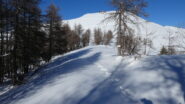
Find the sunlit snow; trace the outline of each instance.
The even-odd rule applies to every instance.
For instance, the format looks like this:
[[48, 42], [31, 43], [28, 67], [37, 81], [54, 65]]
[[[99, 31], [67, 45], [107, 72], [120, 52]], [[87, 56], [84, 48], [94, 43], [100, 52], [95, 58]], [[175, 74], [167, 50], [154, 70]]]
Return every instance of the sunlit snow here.
[[184, 92], [185, 86], [184, 82], [185, 60], [185, 56], [181, 55], [173, 56], [150, 56], [136, 59], [133, 57], [121, 57], [116, 55], [116, 49], [109, 46], [89, 46], [89, 47], [74, 51], [61, 56], [55, 57], [52, 62], [47, 65], [40, 68], [38, 72], [24, 85], [19, 86], [0, 96], [0, 100], [1, 104], [184, 104]]

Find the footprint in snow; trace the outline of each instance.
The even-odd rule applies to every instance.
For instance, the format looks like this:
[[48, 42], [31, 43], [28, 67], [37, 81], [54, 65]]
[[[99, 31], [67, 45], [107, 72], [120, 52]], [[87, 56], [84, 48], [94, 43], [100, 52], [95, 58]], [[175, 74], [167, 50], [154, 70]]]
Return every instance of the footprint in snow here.
[[110, 76], [112, 74], [107, 70], [109, 69], [107, 69], [103, 66], [99, 64], [97, 64], [98, 68], [102, 71], [106, 73], [105, 74], [106, 76]]

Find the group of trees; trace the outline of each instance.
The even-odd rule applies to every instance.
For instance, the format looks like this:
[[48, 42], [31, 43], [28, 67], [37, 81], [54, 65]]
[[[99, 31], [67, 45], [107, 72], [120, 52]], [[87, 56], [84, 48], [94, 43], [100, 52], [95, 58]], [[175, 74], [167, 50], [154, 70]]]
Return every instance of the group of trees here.
[[107, 31], [109, 32], [104, 32], [104, 34], [100, 28], [96, 28], [98, 29], [94, 29], [94, 41], [95, 45], [109, 45], [111, 41], [112, 37], [113, 39], [113, 34], [111, 30]]
[[88, 45], [90, 40], [90, 34], [91, 34], [90, 30], [84, 31], [81, 25], [76, 25], [75, 29], [71, 29], [67, 24], [62, 24], [61, 18], [58, 13], [59, 9], [53, 4], [48, 7], [44, 15], [39, 7], [40, 0], [1, 0], [0, 3], [0, 83], [3, 83], [5, 79], [9, 79], [14, 84], [21, 84], [24, 79], [27, 73], [32, 70], [37, 68], [42, 60], [47, 62], [55, 55], [62, 54]]
[[177, 54], [175, 48], [173, 47], [167, 47], [163, 46], [160, 51], [160, 55], [172, 55]]
[[41, 11], [38, 7], [39, 3], [39, 0], [31, 0], [27, 1], [23, 0], [1, 0], [0, 3], [0, 37], [1, 37], [0, 42], [0, 64], [1, 68], [0, 69], [0, 83], [2, 83], [5, 77], [7, 78], [11, 78], [13, 83], [18, 83], [18, 80], [22, 80], [23, 79], [22, 75], [26, 74], [32, 67], [37, 65], [43, 51], [43, 47], [45, 42], [43, 42], [45, 33], [40, 29], [42, 25], [41, 16], [42, 18]]
[[[168, 42], [167, 46], [163, 46], [160, 51], [160, 54], [163, 55], [170, 55], [177, 54], [176, 49], [177, 48], [182, 48], [182, 46], [178, 46], [174, 45], [174, 43], [176, 40], [174, 39], [179, 37], [174, 37], [171, 31], [168, 31], [168, 35], [167, 38]], [[183, 36], [183, 35], [182, 34], [182, 36]]]
[[[68, 24], [63, 24], [61, 18], [59, 14], [59, 9], [53, 4], [49, 5], [44, 15], [39, 7], [40, 0], [1, 0], [0, 3], [0, 62], [0, 83], [3, 83], [5, 79], [10, 79], [13, 84], [21, 84], [24, 78], [28, 72], [40, 66], [40, 61], [44, 61], [48, 62], [52, 57], [59, 54], [63, 54], [70, 51], [84, 47], [89, 45], [91, 32], [90, 29], [86, 30], [80, 25], [75, 25], [73, 30]], [[101, 35], [101, 42], [97, 44], [109, 44], [110, 40], [112, 37], [112, 32], [110, 31], [104, 34], [104, 38], [100, 29], [94, 31], [96, 35]]]
[[[152, 41], [149, 37], [154, 34], [152, 33], [146, 33], [146, 36], [143, 38], [136, 36], [132, 28], [127, 24], [132, 23], [136, 25], [140, 23], [138, 23], [130, 17], [141, 16], [147, 16], [147, 15], [144, 10], [145, 6], [146, 8], [148, 3], [143, 0], [111, 0], [111, 5], [115, 7], [116, 11], [111, 13], [110, 13], [109, 17], [104, 20], [105, 21], [113, 20], [116, 24], [115, 23], [117, 34], [117, 41], [118, 55], [123, 55], [121, 56], [127, 55], [138, 54], [142, 54], [147, 55], [149, 50], [154, 47], [152, 45]], [[182, 43], [182, 41], [179, 42], [181, 42], [180, 45], [173, 45], [174, 37], [170, 31], [168, 31], [169, 35], [168, 38], [168, 42], [169, 42], [167, 46], [163, 46], [161, 49], [160, 54], [169, 54], [167, 55], [177, 54], [176, 49], [177, 48], [183, 48]], [[145, 51], [143, 53], [139, 53], [141, 49]]]

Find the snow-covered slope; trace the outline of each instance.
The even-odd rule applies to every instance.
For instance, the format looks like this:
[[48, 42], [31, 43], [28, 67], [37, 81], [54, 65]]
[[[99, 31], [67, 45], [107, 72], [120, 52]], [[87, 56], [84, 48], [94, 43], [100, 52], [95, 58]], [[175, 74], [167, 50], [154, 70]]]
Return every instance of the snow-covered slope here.
[[[185, 35], [185, 29], [168, 26], [162, 26], [158, 24], [151, 22], [149, 22], [139, 17], [135, 16], [130, 16], [131, 19], [134, 20], [134, 23], [128, 23], [129, 26], [135, 31], [135, 35], [145, 38], [146, 34], [154, 34], [147, 37], [148, 38], [153, 41], [153, 49], [150, 51], [149, 49], [148, 52], [150, 54], [158, 54], [160, 49], [163, 47], [161, 46], [167, 46], [169, 34], [171, 34], [170, 38], [171, 37], [175, 37], [176, 39], [177, 40], [172, 40], [173, 42], [172, 44], [177, 46], [178, 45], [182, 43], [181, 41], [183, 41], [181, 35]], [[116, 36], [115, 27], [115, 22], [110, 20], [105, 22], [103, 22], [104, 19], [109, 16], [109, 14], [113, 12], [114, 11], [109, 11], [111, 12], [93, 13], [86, 14], [81, 17], [74, 19], [70, 20], [66, 20], [65, 23], [68, 23], [72, 28], [75, 25], [81, 24], [82, 25], [84, 29], [90, 29], [93, 31], [94, 28], [100, 28], [104, 31], [113, 30]], [[91, 38], [92, 42], [93, 40], [93, 35]], [[185, 44], [183, 44], [184, 45], [185, 47]]]
[[116, 49], [111, 47], [105, 46], [89, 46], [89, 47], [68, 53], [62, 56], [55, 57], [52, 62], [47, 65], [43, 67], [34, 75], [31, 78], [26, 84], [19, 86], [11, 90], [0, 96], [0, 104], [185, 104], [183, 99], [185, 96], [184, 94], [185, 90], [184, 74], [185, 72], [185, 56], [181, 55], [177, 56], [152, 56], [139, 59], [135, 59], [134, 57], [121, 57], [116, 55]]

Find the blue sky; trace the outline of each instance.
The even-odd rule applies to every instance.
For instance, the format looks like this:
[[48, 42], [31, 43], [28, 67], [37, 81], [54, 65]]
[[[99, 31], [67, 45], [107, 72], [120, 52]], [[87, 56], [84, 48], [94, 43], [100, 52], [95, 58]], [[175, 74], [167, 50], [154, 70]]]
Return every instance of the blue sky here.
[[[183, 24], [185, 24], [185, 0], [146, 0], [149, 4], [149, 5], [145, 10], [149, 15], [150, 16], [144, 19], [146, 19], [150, 21], [155, 22], [159, 24], [164, 25], [180, 26]], [[60, 14], [63, 18], [64, 19], [70, 19], [79, 17], [83, 15], [83, 14], [96, 12], [101, 11], [109, 11], [115, 9], [109, 4], [109, 0], [53, 0], [53, 1], [60, 9]], [[44, 11], [49, 4], [51, 0], [43, 0], [41, 7]]]

